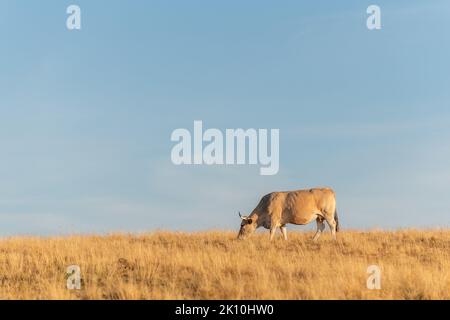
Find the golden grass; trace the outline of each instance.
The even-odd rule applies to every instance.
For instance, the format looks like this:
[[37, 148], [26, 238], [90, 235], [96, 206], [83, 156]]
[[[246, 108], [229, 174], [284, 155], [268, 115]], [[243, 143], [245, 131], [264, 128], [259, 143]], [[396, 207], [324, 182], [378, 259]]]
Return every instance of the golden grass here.
[[[317, 244], [310, 241], [311, 233], [290, 233], [287, 243], [278, 237], [271, 244], [266, 233], [255, 234], [246, 241], [235, 241], [236, 232], [175, 233], [161, 232], [143, 235], [79, 236], [55, 238], [11, 238], [0, 240], [0, 298], [5, 299], [450, 299], [450, 231], [432, 231], [406, 230], [393, 232], [374, 231], [370, 232], [349, 231], [338, 233], [338, 241], [333, 243], [329, 233], [325, 233]], [[73, 264], [80, 265], [82, 276], [82, 290], [68, 290], [66, 286], [66, 267]], [[366, 289], [367, 267], [374, 264], [382, 269], [382, 290], [370, 290]]]

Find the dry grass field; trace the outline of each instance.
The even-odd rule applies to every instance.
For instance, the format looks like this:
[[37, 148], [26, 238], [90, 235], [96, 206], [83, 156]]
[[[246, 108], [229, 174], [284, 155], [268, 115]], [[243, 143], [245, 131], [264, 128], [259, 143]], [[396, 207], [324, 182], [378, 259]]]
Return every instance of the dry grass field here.
[[[375, 231], [371, 232], [346, 231], [339, 233], [337, 242], [332, 241], [329, 233], [325, 233], [317, 244], [310, 241], [311, 233], [290, 233], [287, 243], [279, 237], [270, 244], [267, 233], [259, 233], [244, 241], [235, 240], [236, 232], [174, 233], [161, 232], [139, 235], [81, 236], [54, 238], [9, 238], [0, 240], [0, 299], [7, 299], [450, 299], [450, 231], [434, 231], [407, 230], [392, 232]], [[66, 267], [75, 264], [81, 266], [82, 290], [67, 290], [66, 285]], [[374, 264], [382, 269], [381, 290], [370, 290], [366, 289], [367, 267]]]

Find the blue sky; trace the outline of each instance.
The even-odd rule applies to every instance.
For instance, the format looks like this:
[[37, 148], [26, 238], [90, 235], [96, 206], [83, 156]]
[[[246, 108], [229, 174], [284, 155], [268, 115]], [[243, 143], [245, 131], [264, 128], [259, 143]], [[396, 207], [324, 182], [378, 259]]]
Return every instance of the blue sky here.
[[[332, 3], [328, 1], [128, 1], [48, 1], [0, 0], [0, 236], [23, 234], [43, 235], [92, 232], [171, 230], [238, 229], [237, 211], [250, 212], [263, 194], [271, 191], [330, 186], [336, 190], [340, 218], [344, 228], [448, 227], [450, 220], [450, 108], [450, 24], [450, 3], [446, 1], [350, 1]], [[202, 120], [206, 128], [280, 128], [280, 172], [274, 176], [259, 176], [259, 166], [174, 166], [170, 159], [172, 131], [177, 128], [192, 128], [194, 120]], [[66, 7], [77, 3], [82, 9], [82, 31], [66, 30]], [[381, 7], [382, 31], [369, 31], [366, 27], [366, 7], [374, 3]], [[290, 227], [304, 231], [311, 227]]]

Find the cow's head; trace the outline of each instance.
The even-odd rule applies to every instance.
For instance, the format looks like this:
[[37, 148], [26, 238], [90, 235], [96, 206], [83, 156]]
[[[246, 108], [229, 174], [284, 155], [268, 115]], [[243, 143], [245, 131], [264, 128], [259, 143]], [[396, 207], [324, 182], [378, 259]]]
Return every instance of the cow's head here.
[[244, 239], [246, 238], [252, 233], [256, 230], [256, 221], [253, 219], [247, 216], [242, 216], [239, 211], [239, 216], [241, 219], [241, 223], [240, 230], [238, 235], [238, 239]]

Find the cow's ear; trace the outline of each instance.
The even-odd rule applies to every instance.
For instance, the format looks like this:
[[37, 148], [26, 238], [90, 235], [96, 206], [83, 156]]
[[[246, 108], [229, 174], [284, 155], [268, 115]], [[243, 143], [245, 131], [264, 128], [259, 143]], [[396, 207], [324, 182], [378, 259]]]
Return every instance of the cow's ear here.
[[250, 224], [252, 224], [252, 219], [247, 219], [247, 223]]

